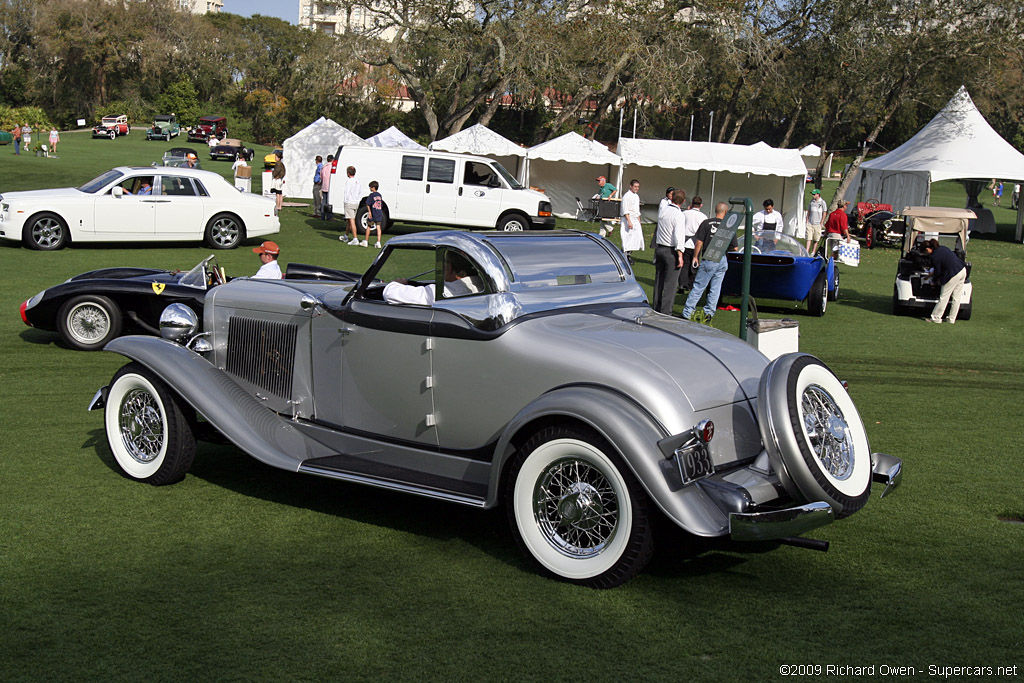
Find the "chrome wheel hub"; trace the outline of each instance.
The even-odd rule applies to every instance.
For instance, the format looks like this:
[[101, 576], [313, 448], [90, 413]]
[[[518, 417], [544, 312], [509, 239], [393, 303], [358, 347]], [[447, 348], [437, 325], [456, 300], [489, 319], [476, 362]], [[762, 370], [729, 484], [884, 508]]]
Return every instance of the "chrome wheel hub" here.
[[79, 340], [83, 342], [93, 342], [102, 338], [107, 332], [109, 328], [109, 322], [104, 311], [92, 304], [86, 304], [77, 308], [71, 313], [69, 323], [70, 332]]
[[139, 463], [147, 464], [153, 461], [161, 452], [164, 440], [163, 423], [161, 412], [154, 397], [147, 390], [135, 389], [126, 394], [122, 401], [119, 419], [119, 424], [122, 440], [130, 456]]
[[33, 237], [36, 243], [44, 247], [50, 247], [55, 245], [60, 240], [62, 233], [60, 223], [53, 219], [45, 219], [37, 222], [32, 230]]
[[805, 434], [816, 457], [825, 471], [837, 480], [845, 480], [852, 474], [854, 463], [853, 442], [848, 424], [845, 420], [842, 412], [829, 394], [819, 386], [811, 384], [805, 389], [801, 397], [800, 410]]
[[586, 461], [574, 459], [562, 459], [551, 464], [539, 477], [534, 493], [534, 515], [541, 533], [551, 546], [568, 557], [583, 558], [599, 554], [608, 544], [615, 534], [619, 515], [617, 497], [609, 482], [602, 472]]

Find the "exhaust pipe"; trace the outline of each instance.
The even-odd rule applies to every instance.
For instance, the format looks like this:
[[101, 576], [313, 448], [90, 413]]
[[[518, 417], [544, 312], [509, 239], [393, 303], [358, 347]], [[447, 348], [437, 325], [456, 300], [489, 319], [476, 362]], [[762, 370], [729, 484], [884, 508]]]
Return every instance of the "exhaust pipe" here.
[[782, 544], [824, 552], [827, 552], [829, 548], [829, 541], [795, 536], [797, 537], [787, 537], [776, 539]]

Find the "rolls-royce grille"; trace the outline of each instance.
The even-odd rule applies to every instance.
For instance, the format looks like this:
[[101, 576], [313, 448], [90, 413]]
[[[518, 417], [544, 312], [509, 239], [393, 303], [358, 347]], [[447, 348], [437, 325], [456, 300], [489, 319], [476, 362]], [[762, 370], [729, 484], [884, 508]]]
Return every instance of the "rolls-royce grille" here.
[[297, 331], [297, 325], [232, 316], [229, 320], [226, 371], [285, 399], [291, 399]]

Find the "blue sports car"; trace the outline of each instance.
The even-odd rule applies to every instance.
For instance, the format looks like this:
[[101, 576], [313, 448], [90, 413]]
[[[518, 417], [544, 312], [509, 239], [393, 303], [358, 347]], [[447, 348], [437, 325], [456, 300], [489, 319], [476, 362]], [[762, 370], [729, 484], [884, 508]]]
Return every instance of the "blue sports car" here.
[[[806, 301], [809, 313], [818, 316], [824, 316], [828, 300], [836, 300], [839, 289], [839, 272], [833, 259], [809, 255], [804, 246], [794, 237], [775, 231], [756, 231], [753, 235], [751, 266], [750, 295], [754, 297], [800, 301]], [[741, 296], [743, 252], [728, 253], [729, 268], [723, 283], [722, 293], [726, 295]], [[738, 243], [743, 244], [743, 231], [737, 234]]]

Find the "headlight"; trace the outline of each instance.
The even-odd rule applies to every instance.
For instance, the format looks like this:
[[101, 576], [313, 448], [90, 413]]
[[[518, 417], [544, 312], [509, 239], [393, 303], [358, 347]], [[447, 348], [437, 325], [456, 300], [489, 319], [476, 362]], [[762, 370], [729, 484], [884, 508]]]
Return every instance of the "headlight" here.
[[166, 307], [160, 316], [159, 323], [161, 337], [179, 343], [193, 336], [198, 328], [198, 317], [194, 311], [184, 304], [174, 303]]

